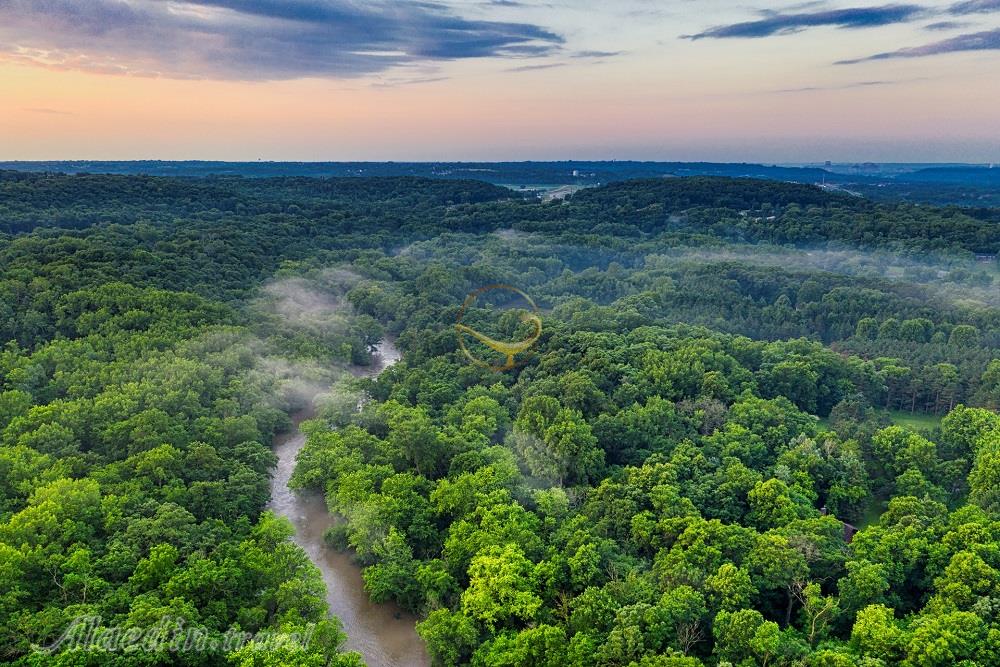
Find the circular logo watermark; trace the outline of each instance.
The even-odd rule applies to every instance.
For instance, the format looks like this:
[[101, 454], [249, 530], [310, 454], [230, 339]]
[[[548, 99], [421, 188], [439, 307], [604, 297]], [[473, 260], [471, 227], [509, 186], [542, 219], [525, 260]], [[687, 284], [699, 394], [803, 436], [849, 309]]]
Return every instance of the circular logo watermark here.
[[[511, 285], [495, 284], [478, 289], [468, 294], [459, 312], [455, 326], [457, 340], [460, 348], [465, 356], [472, 362], [498, 372], [512, 369], [524, 363], [525, 359], [515, 360], [517, 356], [526, 352], [536, 344], [541, 334], [542, 326], [538, 308], [529, 295]], [[464, 318], [469, 308], [476, 303], [480, 296], [493, 291], [507, 291], [524, 301], [519, 317], [520, 322], [531, 325], [533, 331], [523, 340], [511, 342], [497, 340], [463, 323]], [[505, 359], [501, 364], [482, 359], [471, 352], [465, 340], [466, 335], [470, 336], [486, 347], [500, 354]]]

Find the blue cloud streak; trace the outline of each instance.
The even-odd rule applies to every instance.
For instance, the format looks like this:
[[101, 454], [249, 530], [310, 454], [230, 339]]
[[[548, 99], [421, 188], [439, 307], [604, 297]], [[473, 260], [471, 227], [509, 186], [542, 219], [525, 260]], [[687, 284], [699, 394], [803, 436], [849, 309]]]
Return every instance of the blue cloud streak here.
[[1000, 11], [1000, 0], [967, 0], [950, 6], [949, 13], [956, 15], [967, 15], [996, 12]]
[[0, 0], [0, 57], [56, 67], [178, 77], [261, 80], [309, 77], [350, 77], [380, 72], [392, 67], [429, 61], [487, 57], [526, 57], [549, 54], [557, 50], [564, 40], [553, 32], [533, 24], [466, 19], [442, 4], [417, 0], [373, 0], [362, 3], [346, 0], [91, 0]]
[[718, 26], [694, 35], [684, 35], [685, 39], [763, 38], [778, 34], [786, 34], [813, 27], [830, 26], [845, 29], [868, 28], [906, 22], [919, 17], [925, 11], [923, 7], [910, 4], [892, 4], [875, 7], [865, 8], [852, 8], [796, 13], [770, 13], [758, 20]]
[[1000, 50], [1000, 29], [986, 31], [961, 35], [922, 46], [905, 48], [876, 54], [862, 58], [839, 61], [837, 65], [850, 65], [865, 62], [904, 58], [914, 58], [961, 52]]

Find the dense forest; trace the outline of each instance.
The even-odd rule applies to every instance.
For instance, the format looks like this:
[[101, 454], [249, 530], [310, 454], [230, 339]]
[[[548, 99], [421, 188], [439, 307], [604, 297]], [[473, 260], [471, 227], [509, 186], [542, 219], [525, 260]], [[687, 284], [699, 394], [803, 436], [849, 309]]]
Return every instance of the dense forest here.
[[457, 180], [474, 179], [521, 189], [569, 185], [586, 187], [636, 179], [704, 176], [763, 179], [799, 183], [823, 183], [834, 189], [859, 195], [878, 201], [990, 207], [1000, 206], [1000, 171], [987, 165], [853, 164], [784, 166], [748, 163], [664, 162], [619, 160], [605, 161], [429, 162], [252, 162], [139, 160], [135, 161], [0, 161], [0, 169], [30, 172], [46, 171], [73, 174], [104, 174], [185, 177], [238, 176], [250, 178], [287, 177], [396, 177], [409, 176]]
[[[0, 660], [26, 665], [361, 665], [326, 608], [322, 580], [283, 520], [265, 510], [275, 458], [268, 445], [306, 400], [323, 396], [293, 478], [296, 488], [321, 492], [342, 520], [327, 535], [328, 546], [355, 554], [372, 600], [394, 600], [420, 617], [419, 630], [436, 665], [810, 665], [1000, 665], [1000, 264], [1000, 223], [994, 210], [867, 200], [794, 183], [708, 177], [634, 180], [586, 190], [550, 203], [479, 181], [412, 178], [184, 178], [0, 173]], [[543, 335], [521, 365], [500, 373], [467, 362], [452, 327], [468, 293], [490, 284], [513, 284], [539, 305]], [[79, 616], [98, 618], [97, 626], [144, 631], [164, 619], [202, 632], [209, 647], [194, 651], [47, 651]], [[363, 363], [386, 334], [404, 351], [403, 360], [374, 379], [354, 380], [342, 369]], [[499, 303], [472, 308], [465, 316], [496, 337], [514, 340], [523, 324]], [[226, 640], [234, 631], [273, 638], [268, 648]]]

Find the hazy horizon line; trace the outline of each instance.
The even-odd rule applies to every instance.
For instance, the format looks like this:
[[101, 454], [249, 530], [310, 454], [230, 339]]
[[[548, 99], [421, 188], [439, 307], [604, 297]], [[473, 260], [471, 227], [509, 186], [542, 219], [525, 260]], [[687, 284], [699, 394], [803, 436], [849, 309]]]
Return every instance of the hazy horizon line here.
[[145, 162], [176, 163], [272, 164], [468, 164], [595, 163], [690, 164], [747, 165], [771, 167], [798, 167], [805, 166], [816, 167], [850, 165], [923, 165], [978, 166], [989, 167], [1000, 163], [1000, 155], [997, 162], [952, 160], [898, 160], [894, 159], [878, 160], [867, 159], [847, 160], [842, 159], [832, 160], [820, 159], [800, 161], [787, 161], [734, 159], [730, 160], [696, 159], [585, 158], [575, 158], [479, 159], [282, 159], [172, 158], [64, 158], [0, 159], [0, 164], [88, 163], [141, 163]]

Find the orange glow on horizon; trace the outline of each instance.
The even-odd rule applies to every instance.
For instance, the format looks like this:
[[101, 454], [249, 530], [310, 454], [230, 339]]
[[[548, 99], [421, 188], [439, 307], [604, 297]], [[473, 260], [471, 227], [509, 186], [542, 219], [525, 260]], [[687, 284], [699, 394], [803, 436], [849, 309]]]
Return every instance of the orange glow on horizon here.
[[[1000, 89], [969, 84], [993, 68], [989, 59], [971, 57], [965, 75], [948, 78], [912, 77], [913, 63], [896, 65], [901, 83], [793, 92], [787, 72], [749, 77], [734, 70], [718, 73], [692, 59], [684, 68], [625, 62], [512, 73], [483, 62], [455, 64], [445, 80], [394, 86], [380, 85], [377, 79], [252, 82], [134, 77], [49, 69], [10, 63], [0, 64], [0, 84], [5, 100], [0, 119], [0, 159], [450, 160], [603, 158], [752, 160], [875, 159], [855, 151], [852, 156], [823, 152], [896, 143], [919, 151], [900, 159], [932, 159], [936, 141], [979, 150], [983, 161], [1000, 152]], [[776, 57], [766, 53], [752, 68]]]

